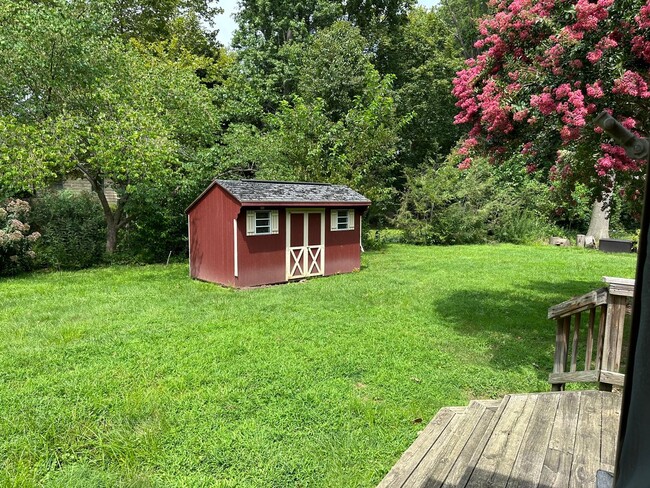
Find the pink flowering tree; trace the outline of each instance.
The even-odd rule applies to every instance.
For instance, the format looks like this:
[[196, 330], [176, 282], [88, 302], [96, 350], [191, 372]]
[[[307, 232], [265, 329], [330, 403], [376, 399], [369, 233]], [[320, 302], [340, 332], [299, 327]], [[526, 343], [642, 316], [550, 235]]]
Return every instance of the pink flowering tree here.
[[608, 111], [626, 127], [640, 135], [647, 135], [650, 124], [648, 104], [650, 97], [650, 2], [602, 0], [490, 0], [493, 12], [479, 22], [480, 37], [475, 46], [481, 50], [479, 55], [466, 61], [467, 67], [456, 75], [453, 91], [459, 110], [454, 122], [469, 125], [469, 134], [457, 151], [462, 155], [461, 169], [469, 167], [474, 156], [489, 155], [495, 162], [518, 157], [529, 171], [548, 181], [552, 189], [569, 189], [577, 182], [587, 185], [598, 204], [593, 206], [597, 210], [614, 187], [632, 201], [640, 195], [644, 162], [629, 159], [592, 121], [602, 110]]

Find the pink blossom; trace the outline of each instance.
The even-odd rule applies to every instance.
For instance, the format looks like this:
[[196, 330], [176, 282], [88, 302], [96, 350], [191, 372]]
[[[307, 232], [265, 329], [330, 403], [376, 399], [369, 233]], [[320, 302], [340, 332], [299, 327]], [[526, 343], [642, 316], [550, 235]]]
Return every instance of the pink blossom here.
[[623, 126], [628, 129], [632, 129], [635, 128], [637, 123], [636, 120], [630, 117], [626, 117], [620, 120], [620, 121]]
[[508, 115], [508, 107], [501, 107], [502, 94], [494, 80], [491, 79], [485, 83], [482, 93], [476, 96], [481, 105], [481, 122], [487, 126], [487, 133], [494, 132], [506, 134], [512, 131], [513, 127]]
[[564, 83], [556, 88], [555, 91], [555, 95], [556, 99], [560, 99], [568, 96], [568, 95], [571, 91], [571, 87], [568, 83]]
[[631, 43], [632, 47], [632, 51], [636, 56], [649, 63], [650, 63], [650, 41], [646, 41], [644, 37], [640, 36], [633, 36]]
[[605, 95], [602, 89], [602, 83], [599, 79], [598, 81], [591, 85], [587, 83], [586, 88], [587, 95], [593, 98], [601, 98]]
[[650, 92], [647, 84], [641, 75], [633, 71], [627, 70], [622, 77], [614, 81], [614, 85], [611, 92], [617, 94], [623, 94], [643, 98], [650, 98]]
[[595, 49], [595, 50], [589, 52], [586, 56], [587, 60], [591, 63], [594, 64], [598, 62], [602, 57], [603, 53], [603, 51], [599, 49]]
[[530, 105], [536, 108], [544, 115], [549, 115], [556, 110], [556, 105], [554, 100], [552, 96], [548, 93], [543, 93], [539, 95], [535, 95], [531, 96], [530, 101]]
[[650, 28], [650, 4], [647, 3], [640, 9], [639, 14], [635, 16], [635, 20], [637, 24], [640, 29], [646, 29]]
[[29, 235], [25, 238], [30, 242], [34, 242], [40, 238], [41, 236], [42, 235], [38, 232], [34, 232]]
[[565, 144], [566, 143], [579, 138], [580, 132], [579, 128], [575, 127], [570, 127], [565, 124], [560, 131], [560, 136]]
[[525, 120], [528, 116], [529, 112], [527, 109], [523, 109], [525, 110], [518, 111], [513, 114], [513, 120], [517, 122], [521, 122]]
[[639, 171], [639, 163], [626, 155], [625, 151], [621, 146], [602, 143], [601, 148], [604, 153], [602, 157], [598, 159], [595, 169], [599, 176], [603, 176], [612, 170], [617, 171]]
[[462, 161], [462, 162], [458, 164], [457, 168], [461, 170], [466, 170], [470, 168], [471, 166], [472, 161], [471, 158], [467, 158]]

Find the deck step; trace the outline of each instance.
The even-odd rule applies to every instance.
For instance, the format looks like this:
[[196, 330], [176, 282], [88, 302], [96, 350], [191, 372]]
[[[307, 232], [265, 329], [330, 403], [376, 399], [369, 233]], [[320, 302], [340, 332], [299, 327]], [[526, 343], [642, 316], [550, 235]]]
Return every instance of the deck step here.
[[421, 486], [438, 487], [448, 481], [460, 480], [468, 476], [465, 467], [473, 458], [476, 450], [486, 442], [486, 430], [491, 427], [492, 419], [498, 411], [501, 401], [472, 401], [468, 407], [444, 407], [420, 434], [412, 446], [404, 454], [400, 460], [381, 482], [377, 488], [417, 487]]
[[547, 487], [594, 486], [597, 469], [612, 470], [620, 404], [620, 395], [608, 392], [592, 391], [507, 395], [500, 401], [472, 401], [468, 407], [443, 408], [421, 433], [413, 444], [381, 482], [379, 488], [469, 488], [507, 486]]

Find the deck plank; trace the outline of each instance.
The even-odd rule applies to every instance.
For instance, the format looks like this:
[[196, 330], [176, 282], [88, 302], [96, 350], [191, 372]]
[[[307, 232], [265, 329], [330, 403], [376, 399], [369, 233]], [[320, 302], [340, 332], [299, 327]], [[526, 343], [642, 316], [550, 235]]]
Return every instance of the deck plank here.
[[616, 446], [620, 415], [621, 405], [621, 397], [618, 395], [606, 394], [602, 394], [602, 433], [600, 459], [601, 464], [600, 468], [610, 472], [614, 472]]
[[402, 487], [407, 479], [419, 464], [423, 458], [445, 429], [449, 423], [457, 414], [453, 411], [449, 409], [443, 408], [438, 413], [420, 433], [414, 442], [404, 453], [399, 460], [379, 484], [377, 488], [393, 488]]
[[449, 472], [442, 486], [444, 488], [456, 488], [464, 486], [471, 475], [473, 468], [476, 464], [495, 427], [501, 412], [507, 402], [508, 396], [495, 408], [487, 407], [473, 433], [468, 440]]
[[551, 434], [546, 451], [539, 485], [553, 488], [566, 486], [567, 481], [570, 477], [578, 419], [578, 409], [580, 402], [581, 392], [563, 392], [560, 396]]
[[594, 391], [586, 391], [581, 394], [574, 450], [574, 454], [569, 483], [570, 488], [576, 488], [588, 486], [595, 486], [596, 480], [596, 473], [600, 466], [600, 458], [602, 426], [602, 393]]
[[545, 458], [546, 448], [548, 446], [560, 398], [560, 394], [548, 394], [539, 396], [529, 422], [506, 488], [536, 487], [540, 479]]
[[517, 395], [511, 397], [498, 422], [491, 437], [466, 485], [474, 487], [488, 486], [492, 487], [506, 486], [522, 441], [529, 421], [537, 401], [537, 396], [529, 395]]
[[430, 450], [426, 457], [413, 473], [407, 482], [410, 487], [440, 488], [470, 439], [480, 424], [487, 407], [479, 402], [472, 402], [468, 408], [464, 418], [460, 420], [456, 426], [449, 425], [447, 436]]

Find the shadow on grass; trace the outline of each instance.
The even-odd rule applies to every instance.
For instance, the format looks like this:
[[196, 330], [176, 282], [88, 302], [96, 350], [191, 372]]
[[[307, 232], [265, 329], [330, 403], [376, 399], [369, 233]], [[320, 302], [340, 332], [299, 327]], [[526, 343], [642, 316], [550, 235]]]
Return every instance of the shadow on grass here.
[[487, 344], [491, 353], [485, 358], [491, 366], [503, 370], [514, 370], [521, 367], [534, 367], [540, 379], [545, 379], [552, 369], [555, 343], [555, 322], [547, 319], [548, 308], [576, 296], [581, 295], [597, 288], [592, 281], [568, 281], [560, 284], [544, 282], [530, 282], [515, 291], [498, 292], [493, 290], [479, 291], [458, 291], [436, 301], [437, 312], [457, 333], [478, 338]]

